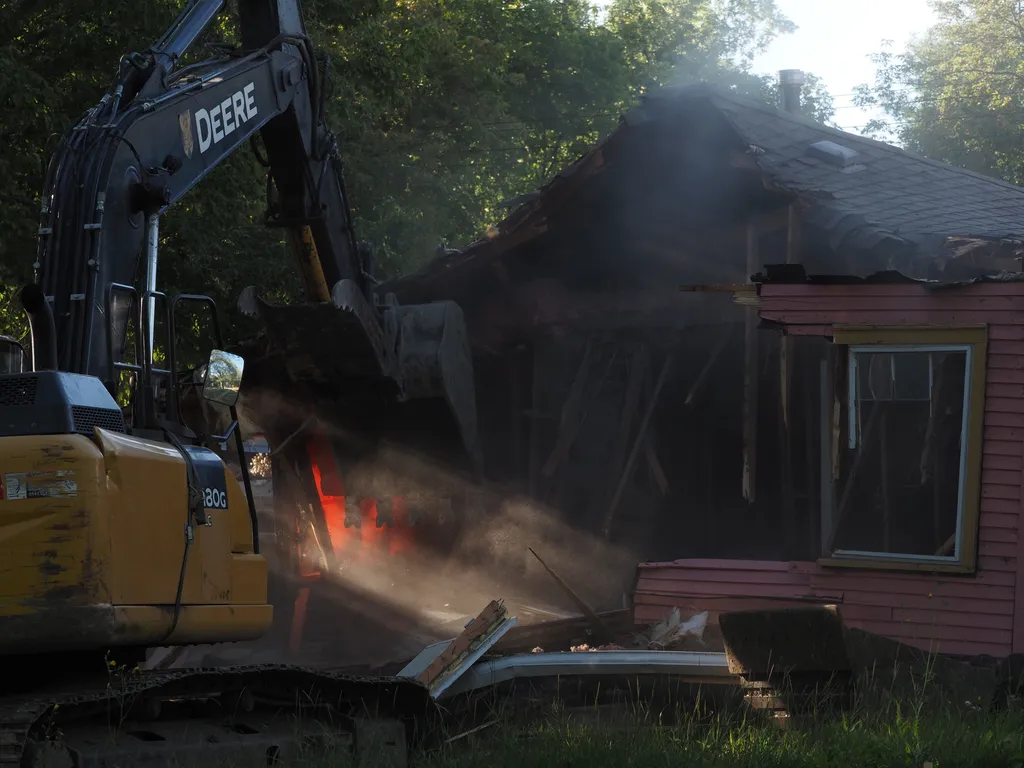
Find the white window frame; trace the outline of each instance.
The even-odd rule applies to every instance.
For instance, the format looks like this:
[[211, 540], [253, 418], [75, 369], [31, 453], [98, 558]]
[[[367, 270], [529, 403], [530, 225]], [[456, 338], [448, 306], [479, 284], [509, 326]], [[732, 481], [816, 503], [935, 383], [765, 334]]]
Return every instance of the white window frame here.
[[971, 377], [974, 351], [972, 344], [921, 344], [901, 345], [874, 344], [870, 345], [851, 345], [848, 349], [849, 361], [847, 402], [848, 406], [849, 448], [856, 448], [859, 435], [859, 401], [857, 388], [858, 354], [965, 353], [964, 390], [960, 440], [960, 455], [958, 485], [956, 535], [952, 554], [943, 556], [836, 549], [825, 555], [834, 559], [853, 558], [860, 560], [894, 560], [927, 563], [953, 564], [962, 561], [968, 448], [968, 438], [971, 428]]

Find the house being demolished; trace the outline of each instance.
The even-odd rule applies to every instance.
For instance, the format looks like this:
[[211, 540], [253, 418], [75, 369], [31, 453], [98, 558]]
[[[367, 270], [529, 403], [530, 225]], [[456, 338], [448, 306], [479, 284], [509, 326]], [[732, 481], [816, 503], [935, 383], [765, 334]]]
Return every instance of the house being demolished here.
[[574, 526], [630, 546], [643, 560], [635, 590], [636, 620], [655, 621], [673, 606], [695, 612], [781, 604], [836, 603], [847, 623], [914, 644], [956, 654], [1024, 652], [1024, 572], [1018, 550], [1024, 446], [1024, 283], [1017, 280], [1024, 243], [1024, 190], [700, 84], [653, 92], [610, 136], [540, 190], [525, 197], [495, 233], [391, 286], [403, 303], [450, 297], [463, 306], [472, 335], [481, 438], [489, 480], [549, 505]]

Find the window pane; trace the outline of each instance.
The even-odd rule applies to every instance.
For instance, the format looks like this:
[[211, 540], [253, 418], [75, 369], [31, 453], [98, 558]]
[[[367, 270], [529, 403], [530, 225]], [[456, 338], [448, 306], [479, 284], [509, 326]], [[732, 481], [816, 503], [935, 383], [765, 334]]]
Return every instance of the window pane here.
[[857, 397], [863, 400], [891, 400], [893, 396], [893, 355], [886, 353], [857, 353], [856, 360], [858, 368]]
[[857, 369], [856, 416], [859, 438], [854, 449], [843, 449], [839, 482], [836, 487], [834, 523], [836, 531], [833, 549], [896, 554], [954, 556], [951, 540], [956, 531], [960, 492], [961, 439], [964, 427], [964, 397], [966, 377], [966, 352], [917, 351], [888, 353], [855, 352]]

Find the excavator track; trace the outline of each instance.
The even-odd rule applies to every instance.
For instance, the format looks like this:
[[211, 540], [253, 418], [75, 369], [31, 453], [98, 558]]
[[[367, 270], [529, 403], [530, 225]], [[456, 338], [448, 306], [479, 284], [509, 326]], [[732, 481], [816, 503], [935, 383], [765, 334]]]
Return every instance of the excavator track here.
[[[244, 720], [245, 727], [232, 732], [239, 735], [239, 744], [225, 746], [244, 746], [244, 733], [263, 738], [267, 764], [275, 764], [278, 747], [266, 741], [266, 724], [273, 720], [286, 720], [301, 713], [306, 722], [317, 722], [352, 736], [354, 723], [388, 721], [403, 727], [402, 748], [407, 748], [419, 725], [436, 710], [425, 686], [412, 680], [397, 678], [371, 678], [289, 665], [268, 664], [192, 670], [112, 672], [107, 676], [45, 686], [24, 694], [7, 695], [0, 699], [0, 768], [21, 768], [36, 765], [56, 765], [52, 760], [35, 762], [32, 756], [43, 746], [69, 749], [64, 765], [141, 765], [163, 747], [168, 758], [181, 760], [172, 743], [154, 744], [165, 740], [153, 731], [156, 724], [204, 724], [227, 729]], [[94, 752], [71, 759], [74, 745], [65, 745], [62, 737], [66, 727], [107, 737], [128, 733], [143, 734], [137, 744], [138, 758], [122, 742], [113, 746], [111, 758]], [[180, 744], [184, 753], [202, 751], [209, 761], [217, 738], [209, 735], [202, 746]], [[176, 708], [169, 714], [165, 703]], [[180, 714], [184, 708], [191, 716]]]

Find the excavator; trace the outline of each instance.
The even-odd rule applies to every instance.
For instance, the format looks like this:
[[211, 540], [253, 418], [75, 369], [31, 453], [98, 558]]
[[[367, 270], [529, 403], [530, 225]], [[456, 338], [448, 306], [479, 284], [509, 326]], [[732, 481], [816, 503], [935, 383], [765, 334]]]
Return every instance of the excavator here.
[[[243, 448], [242, 424], [256, 424], [271, 446], [275, 496], [273, 541], [295, 572], [338, 568], [345, 531], [399, 525], [418, 508], [424, 546], [444, 547], [458, 518], [458, 493], [480, 476], [473, 377], [463, 313], [450, 301], [408, 307], [376, 292], [372, 249], [356, 240], [337, 141], [325, 121], [329, 59], [319, 56], [307, 33], [299, 0], [237, 0], [238, 47], [218, 46], [210, 58], [192, 61], [186, 54], [227, 8], [223, 0], [191, 0], [155, 46], [123, 57], [109, 91], [66, 134], [47, 167], [33, 280], [19, 292], [32, 334], [27, 352], [10, 336], [0, 340], [0, 647], [6, 672], [0, 686], [0, 767], [165, 764], [165, 759], [234, 760], [240, 752], [268, 765], [301, 748], [298, 732], [326, 722], [345, 726], [358, 745], [370, 722], [394, 724], [401, 744], [430, 701], [425, 688], [411, 680], [360, 678], [288, 664], [147, 670], [138, 667], [148, 648], [253, 641], [270, 631], [276, 607], [268, 597], [269, 572]], [[306, 300], [291, 305], [267, 302], [256, 287], [244, 290], [238, 306], [263, 322], [257, 339], [229, 348], [212, 298], [196, 293], [170, 296], [159, 290], [160, 220], [226, 157], [249, 145], [268, 171], [268, 225], [281, 228], [302, 278]], [[388, 471], [384, 455], [419, 456], [415, 461]], [[232, 449], [237, 457], [240, 479], [225, 463]]]

